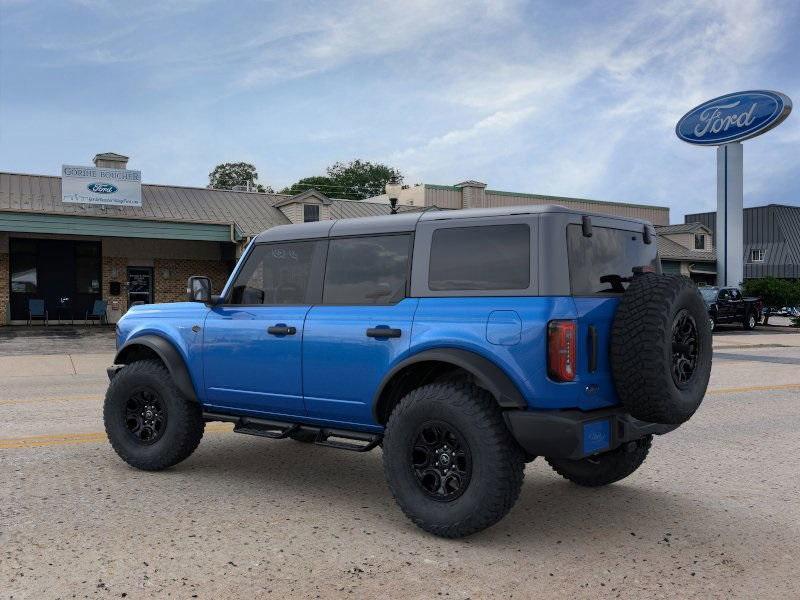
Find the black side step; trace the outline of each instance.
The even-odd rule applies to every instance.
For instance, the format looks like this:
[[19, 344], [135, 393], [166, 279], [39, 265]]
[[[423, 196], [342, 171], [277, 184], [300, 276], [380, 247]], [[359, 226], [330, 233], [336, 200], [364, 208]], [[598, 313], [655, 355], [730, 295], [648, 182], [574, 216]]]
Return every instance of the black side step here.
[[[351, 431], [334, 429], [320, 428], [315, 441], [315, 444], [334, 448], [359, 452], [366, 452], [372, 450], [380, 444], [382, 440], [382, 435], [373, 434], [362, 432]], [[363, 443], [354, 443], [339, 441], [336, 439], [331, 440], [330, 438], [335, 438], [351, 440], [355, 440]]]
[[[240, 417], [222, 414], [205, 412], [203, 416], [206, 421], [225, 421], [234, 423], [234, 432], [276, 439], [283, 439], [301, 430], [317, 433], [314, 441], [316, 445], [359, 452], [367, 452], [378, 446], [382, 440], [382, 435], [363, 432], [318, 427], [309, 425], [285, 422], [249, 417]], [[340, 440], [352, 440], [359, 443], [353, 443]]]
[[283, 439], [300, 429], [299, 425], [275, 421], [246, 417], [238, 419], [234, 427], [234, 432], [276, 439]]

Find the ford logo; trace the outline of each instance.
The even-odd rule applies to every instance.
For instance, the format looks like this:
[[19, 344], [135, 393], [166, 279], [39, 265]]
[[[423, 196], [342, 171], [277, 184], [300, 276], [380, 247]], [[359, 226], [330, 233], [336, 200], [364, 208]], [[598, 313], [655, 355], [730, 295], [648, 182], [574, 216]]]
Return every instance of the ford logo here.
[[87, 189], [92, 192], [96, 193], [105, 194], [110, 194], [114, 193], [118, 191], [117, 187], [111, 184], [107, 183], [94, 182], [87, 185]]
[[720, 145], [745, 140], [759, 135], [780, 124], [790, 113], [792, 106], [791, 100], [784, 94], [771, 91], [755, 90], [728, 94], [708, 101], [691, 110], [680, 119], [676, 127], [676, 134], [683, 141], [699, 145]]

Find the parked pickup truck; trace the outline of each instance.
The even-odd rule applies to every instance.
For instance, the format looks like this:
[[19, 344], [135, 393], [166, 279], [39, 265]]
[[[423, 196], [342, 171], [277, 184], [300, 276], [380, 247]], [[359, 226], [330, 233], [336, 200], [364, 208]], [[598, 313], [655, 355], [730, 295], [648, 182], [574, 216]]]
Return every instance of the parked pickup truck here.
[[740, 323], [747, 331], [755, 328], [760, 319], [763, 303], [761, 299], [756, 297], [743, 297], [741, 291], [734, 287], [707, 287], [699, 289], [708, 309], [710, 326], [713, 332], [717, 324], [734, 323]]

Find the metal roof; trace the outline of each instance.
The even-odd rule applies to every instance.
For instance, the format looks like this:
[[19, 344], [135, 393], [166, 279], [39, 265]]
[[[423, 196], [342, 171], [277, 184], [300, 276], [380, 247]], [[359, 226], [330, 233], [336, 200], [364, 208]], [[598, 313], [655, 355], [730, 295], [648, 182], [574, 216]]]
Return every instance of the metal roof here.
[[[390, 214], [391, 206], [387, 203], [370, 202], [365, 200], [354, 200], [332, 199], [330, 207], [332, 219], [338, 219], [357, 218], [386, 215]], [[414, 212], [421, 212], [425, 207], [417, 207], [401, 205], [397, 207], [399, 213]]]
[[[782, 278], [800, 278], [800, 206], [775, 204], [744, 208], [743, 214], [744, 260], [744, 278], [753, 278], [770, 276]], [[699, 221], [713, 230], [716, 225], [716, 212], [708, 212], [686, 215], [685, 221]], [[756, 249], [764, 251], [764, 261], [750, 262], [751, 252]]]
[[0, 211], [11, 212], [139, 219], [173, 222], [232, 224], [245, 236], [253, 236], [276, 225], [289, 223], [289, 219], [278, 209], [271, 204], [286, 197], [253, 192], [233, 191], [190, 187], [146, 184], [142, 185], [142, 207], [120, 207], [63, 203], [61, 195], [61, 178], [57, 176], [23, 174], [0, 172]]
[[699, 230], [703, 230], [704, 233], [711, 233], [711, 230], [700, 222], [693, 222], [689, 223], [668, 225], [657, 225], [656, 227], [658, 234], [673, 234], [694, 233]]
[[659, 234], [657, 237], [657, 244], [659, 256], [662, 260], [680, 260], [702, 262], [716, 262], [716, 254], [712, 251], [703, 251], [690, 249], [670, 239]]

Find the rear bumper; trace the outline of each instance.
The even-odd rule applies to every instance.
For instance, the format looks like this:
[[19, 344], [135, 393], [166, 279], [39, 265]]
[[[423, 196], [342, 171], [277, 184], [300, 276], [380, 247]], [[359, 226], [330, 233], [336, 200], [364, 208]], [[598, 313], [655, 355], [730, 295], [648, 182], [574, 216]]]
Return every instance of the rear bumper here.
[[612, 450], [627, 442], [638, 439], [650, 434], [660, 435], [675, 430], [679, 426], [650, 423], [633, 418], [621, 408], [612, 408], [585, 412], [577, 410], [512, 410], [504, 412], [504, 418], [513, 436], [523, 449], [530, 455], [558, 458], [579, 459], [592, 455]]

